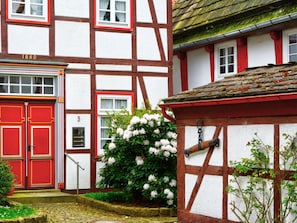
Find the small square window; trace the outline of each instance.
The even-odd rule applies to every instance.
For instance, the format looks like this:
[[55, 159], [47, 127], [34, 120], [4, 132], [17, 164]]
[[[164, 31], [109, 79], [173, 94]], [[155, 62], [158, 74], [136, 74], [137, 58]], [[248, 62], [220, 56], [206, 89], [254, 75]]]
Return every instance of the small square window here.
[[48, 24], [49, 22], [49, 1], [51, 0], [6, 0], [7, 4], [8, 11], [7, 16], [7, 20], [17, 22], [43, 23]]
[[73, 127], [72, 130], [72, 147], [85, 147], [85, 128], [83, 127]]
[[95, 3], [96, 11], [95, 22], [96, 26], [101, 27], [110, 27], [127, 29], [131, 29], [131, 16], [130, 1], [132, 0], [94, 0], [97, 2]]

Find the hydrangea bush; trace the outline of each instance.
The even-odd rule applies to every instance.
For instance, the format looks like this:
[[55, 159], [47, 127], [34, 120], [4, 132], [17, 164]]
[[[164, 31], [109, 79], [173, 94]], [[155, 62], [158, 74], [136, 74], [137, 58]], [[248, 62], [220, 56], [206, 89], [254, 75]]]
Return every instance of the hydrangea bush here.
[[[124, 127], [122, 115], [112, 115], [111, 132], [113, 138], [111, 142], [105, 146], [103, 160], [105, 165], [100, 174], [101, 179], [99, 183], [100, 187], [111, 187], [124, 190], [131, 195], [134, 199], [141, 200], [152, 201], [160, 205], [176, 206], [176, 192], [177, 194], [176, 172], [177, 142], [176, 125], [166, 119], [158, 112], [147, 111], [147, 113], [141, 113], [130, 118], [130, 122]], [[116, 124], [121, 122], [122, 127]]]

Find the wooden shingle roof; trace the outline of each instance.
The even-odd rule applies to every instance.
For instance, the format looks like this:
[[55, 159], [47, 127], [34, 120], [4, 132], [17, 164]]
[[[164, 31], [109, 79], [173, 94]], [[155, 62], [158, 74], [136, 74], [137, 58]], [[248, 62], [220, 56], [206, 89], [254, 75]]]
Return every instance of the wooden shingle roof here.
[[295, 1], [279, 0], [176, 0], [173, 6], [172, 19], [173, 17], [173, 28], [174, 44], [178, 44], [182, 43], [195, 41], [235, 31], [241, 30], [256, 24], [260, 24], [274, 19], [293, 14], [297, 12], [297, 5]]
[[164, 104], [182, 102], [203, 101], [217, 99], [236, 98], [250, 96], [268, 95], [275, 94], [280, 94], [296, 92], [297, 94], [297, 63], [291, 63], [289, 64], [275, 65], [252, 68], [238, 74], [230, 76], [218, 81], [210, 83], [206, 85], [182, 92], [178, 94], [163, 100]]

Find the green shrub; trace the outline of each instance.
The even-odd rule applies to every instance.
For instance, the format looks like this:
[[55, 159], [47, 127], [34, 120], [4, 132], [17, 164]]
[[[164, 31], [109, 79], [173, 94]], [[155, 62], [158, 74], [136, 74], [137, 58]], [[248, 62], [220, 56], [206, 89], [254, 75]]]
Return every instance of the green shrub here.
[[11, 168], [9, 164], [5, 161], [1, 159], [0, 160], [0, 205], [2, 205], [6, 204], [7, 200], [7, 195], [11, 190], [14, 184], [14, 176], [11, 170]]
[[[0, 220], [16, 219], [17, 218], [30, 216], [36, 213], [35, 209], [31, 207], [24, 205], [13, 205], [9, 206], [0, 206]], [[14, 221], [12, 222], [16, 222], [17, 221]], [[22, 222], [20, 221], [19, 221], [18, 222]]]
[[86, 193], [85, 196], [91, 198], [102, 201], [109, 202], [120, 202], [129, 203], [131, 200], [131, 196], [130, 196], [123, 192], [117, 191], [113, 192], [96, 192]]
[[122, 116], [123, 112], [110, 114], [111, 120], [111, 133], [113, 140], [104, 147], [104, 155], [101, 160], [106, 163], [104, 167], [101, 171], [99, 186], [102, 188], [114, 188], [122, 190], [131, 195], [134, 200], [140, 200], [157, 203], [161, 205], [176, 206], [176, 196], [177, 192], [176, 185], [176, 159], [177, 155], [176, 142], [177, 137], [175, 124], [165, 119], [160, 113], [160, 111], [143, 110], [136, 112], [134, 116]]

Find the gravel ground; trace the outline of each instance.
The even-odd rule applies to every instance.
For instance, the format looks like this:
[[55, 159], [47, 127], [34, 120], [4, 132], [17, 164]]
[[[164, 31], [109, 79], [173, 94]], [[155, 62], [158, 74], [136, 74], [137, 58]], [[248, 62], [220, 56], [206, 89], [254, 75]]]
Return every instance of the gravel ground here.
[[115, 213], [111, 212], [107, 212], [102, 210], [93, 208], [91, 207], [76, 203], [39, 203], [37, 204], [32, 204], [32, 206], [39, 210], [42, 213], [47, 215], [48, 221], [50, 223], [172, 223], [177, 222], [177, 218], [171, 217], [135, 217], [119, 215]]

